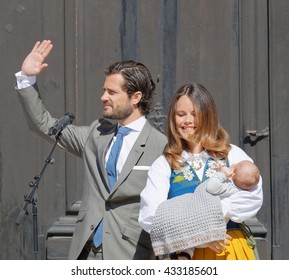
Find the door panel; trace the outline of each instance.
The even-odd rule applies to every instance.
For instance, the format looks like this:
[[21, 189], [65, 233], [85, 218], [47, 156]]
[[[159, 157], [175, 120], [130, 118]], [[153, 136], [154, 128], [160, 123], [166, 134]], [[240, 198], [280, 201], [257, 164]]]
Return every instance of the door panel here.
[[272, 178], [271, 182], [272, 204], [272, 259], [289, 259], [289, 240], [288, 236], [289, 226], [289, 221], [288, 217], [289, 209], [289, 179], [288, 175], [289, 141], [288, 118], [289, 98], [288, 91], [289, 85], [288, 72], [289, 58], [288, 54], [289, 44], [288, 38], [289, 30], [288, 20], [289, 10], [289, 2], [284, 0], [278, 1], [269, 0], [269, 17], [270, 67], [270, 114], [271, 118], [270, 127], [271, 157], [271, 174]]
[[240, 1], [239, 11], [240, 25], [240, 108], [240, 146], [251, 156], [258, 166], [260, 170], [263, 182], [264, 202], [262, 207], [257, 216], [260, 223], [258, 236], [257, 240], [261, 259], [271, 259], [271, 208], [270, 203], [271, 197], [270, 190], [271, 186], [270, 181], [270, 153], [269, 130], [269, 88], [268, 65], [268, 21], [267, 14], [268, 10], [266, 1], [251, 1]]

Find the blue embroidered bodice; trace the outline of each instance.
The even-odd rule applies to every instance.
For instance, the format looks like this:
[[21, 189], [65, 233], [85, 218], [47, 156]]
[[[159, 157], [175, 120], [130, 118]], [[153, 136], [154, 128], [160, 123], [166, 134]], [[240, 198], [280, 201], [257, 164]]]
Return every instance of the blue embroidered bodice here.
[[[195, 171], [190, 164], [186, 161], [184, 166], [181, 167], [179, 171], [173, 170], [170, 178], [170, 187], [168, 195], [168, 199], [181, 195], [188, 193], [193, 193], [198, 186], [210, 177], [216, 172], [215, 168], [217, 163], [213, 158], [208, 158], [205, 164], [203, 176], [200, 180]], [[227, 167], [229, 162], [226, 162]]]

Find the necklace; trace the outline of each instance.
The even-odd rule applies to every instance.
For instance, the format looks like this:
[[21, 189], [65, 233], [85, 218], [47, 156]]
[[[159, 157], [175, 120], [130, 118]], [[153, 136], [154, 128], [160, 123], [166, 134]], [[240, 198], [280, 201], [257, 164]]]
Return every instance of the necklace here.
[[193, 155], [191, 161], [191, 165], [193, 169], [197, 171], [202, 168], [203, 164], [203, 162], [201, 158], [200, 157], [200, 156]]

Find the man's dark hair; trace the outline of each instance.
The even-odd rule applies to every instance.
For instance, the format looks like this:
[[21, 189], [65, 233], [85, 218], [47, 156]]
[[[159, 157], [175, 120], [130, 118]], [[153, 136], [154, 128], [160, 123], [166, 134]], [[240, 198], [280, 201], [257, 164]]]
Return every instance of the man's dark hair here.
[[128, 94], [130, 98], [135, 92], [140, 91], [142, 94], [141, 100], [138, 104], [140, 111], [145, 115], [149, 114], [152, 109], [153, 104], [154, 100], [155, 88], [155, 84], [148, 69], [141, 63], [136, 62], [131, 60], [126, 61], [116, 62], [109, 66], [105, 71], [106, 76], [114, 74], [121, 74], [125, 81], [123, 88]]

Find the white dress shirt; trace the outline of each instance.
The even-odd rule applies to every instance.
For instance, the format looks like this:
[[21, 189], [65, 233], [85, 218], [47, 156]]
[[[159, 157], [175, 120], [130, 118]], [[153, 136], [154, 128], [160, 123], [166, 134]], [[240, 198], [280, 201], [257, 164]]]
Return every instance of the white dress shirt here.
[[[146, 120], [145, 116], [140, 117], [140, 118], [125, 126], [132, 129], [129, 134], [124, 136], [123, 141], [123, 142], [117, 162], [116, 168], [117, 174], [117, 179], [124, 165], [130, 151], [138, 137], [145, 124]], [[114, 136], [113, 140], [106, 154], [105, 161], [106, 162], [107, 162], [110, 152], [110, 151], [115, 140], [116, 140], [116, 136]]]
[[18, 89], [21, 89], [26, 88], [33, 85], [34, 83], [35, 85], [36, 80], [36, 76], [29, 76], [29, 77], [25, 75], [23, 75], [21, 71], [20, 71], [16, 73], [15, 76], [17, 80], [17, 85]]

